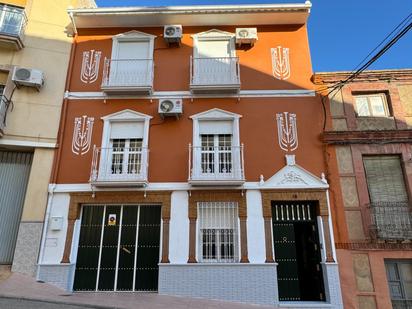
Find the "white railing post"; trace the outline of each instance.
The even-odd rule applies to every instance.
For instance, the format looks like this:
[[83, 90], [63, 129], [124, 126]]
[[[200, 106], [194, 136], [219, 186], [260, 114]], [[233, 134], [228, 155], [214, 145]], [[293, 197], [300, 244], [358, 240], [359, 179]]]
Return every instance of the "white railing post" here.
[[241, 173], [241, 178], [244, 179], [245, 179], [244, 170], [244, 145], [242, 142], [240, 150], [241, 154], [241, 167], [240, 165]]
[[192, 151], [192, 147], [190, 143], [189, 144], [189, 153], [188, 168], [188, 178], [190, 181], [192, 172], [191, 169]]

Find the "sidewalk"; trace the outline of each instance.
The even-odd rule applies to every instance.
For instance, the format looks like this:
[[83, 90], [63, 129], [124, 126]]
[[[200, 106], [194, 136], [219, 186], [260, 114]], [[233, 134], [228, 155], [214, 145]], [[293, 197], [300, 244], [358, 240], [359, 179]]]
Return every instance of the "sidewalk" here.
[[241, 304], [237, 303], [178, 297], [158, 295], [157, 293], [118, 293], [106, 292], [94, 293], [96, 292], [68, 293], [50, 284], [36, 282], [33, 278], [17, 273], [13, 273], [10, 277], [0, 282], [0, 298], [3, 297], [28, 300], [37, 300], [54, 303], [61, 303], [73, 305], [79, 305], [94, 308], [150, 309], [269, 309], [274, 307]]

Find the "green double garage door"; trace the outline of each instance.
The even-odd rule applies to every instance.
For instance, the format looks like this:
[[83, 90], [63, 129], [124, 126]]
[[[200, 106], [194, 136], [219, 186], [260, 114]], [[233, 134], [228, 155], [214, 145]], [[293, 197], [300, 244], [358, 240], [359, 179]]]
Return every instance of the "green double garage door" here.
[[82, 209], [81, 225], [73, 290], [78, 291], [156, 291], [158, 284], [158, 269], [160, 246], [160, 235], [161, 207], [157, 205], [85, 205]]

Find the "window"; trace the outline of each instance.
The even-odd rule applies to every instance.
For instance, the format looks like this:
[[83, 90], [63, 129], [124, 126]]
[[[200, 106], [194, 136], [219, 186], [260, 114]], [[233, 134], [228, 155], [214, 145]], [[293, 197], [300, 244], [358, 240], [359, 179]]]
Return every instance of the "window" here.
[[395, 155], [387, 155], [383, 156], [365, 156], [363, 159], [370, 200], [371, 226], [372, 237], [391, 239], [407, 239], [412, 238], [412, 218], [409, 205], [407, 192], [404, 180], [400, 157]]
[[190, 147], [189, 162], [189, 182], [192, 184], [204, 185], [205, 184], [213, 184], [238, 185], [244, 182], [244, 176], [243, 147], [240, 143], [239, 138], [239, 118], [242, 116], [216, 108], [191, 116], [193, 123], [193, 143]]
[[232, 173], [232, 135], [228, 134], [221, 134], [209, 135], [203, 134], [205, 135], [201, 135], [201, 165], [202, 173]]
[[103, 117], [104, 125], [102, 143], [102, 147], [95, 147], [93, 156], [90, 180], [95, 185], [101, 185], [125, 182], [135, 185], [145, 185], [147, 182], [148, 158], [148, 141], [150, 116], [130, 110], [125, 110]]
[[20, 36], [22, 29], [23, 24], [24, 26], [25, 20], [24, 9], [22, 8], [6, 5], [0, 5], [0, 32], [15, 36]]
[[111, 174], [140, 174], [141, 170], [142, 158], [142, 139], [111, 139], [112, 147]]
[[357, 115], [360, 117], [386, 117], [390, 116], [390, 115], [385, 93], [376, 93], [378, 94], [358, 95], [354, 96], [356, 104]]
[[199, 261], [204, 262], [212, 262], [221, 263], [238, 262], [238, 252], [239, 248], [238, 243], [238, 206], [236, 202], [200, 202], [198, 205], [198, 226], [199, 244], [198, 251]]
[[405, 309], [412, 308], [412, 260], [398, 261], [386, 260], [385, 262], [387, 277], [392, 303], [393, 309]]

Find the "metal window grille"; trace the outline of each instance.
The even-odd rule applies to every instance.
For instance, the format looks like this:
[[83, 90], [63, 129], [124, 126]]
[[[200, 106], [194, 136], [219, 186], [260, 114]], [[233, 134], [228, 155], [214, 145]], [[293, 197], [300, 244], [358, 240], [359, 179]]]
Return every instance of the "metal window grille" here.
[[141, 170], [142, 160], [142, 139], [113, 139], [112, 142], [111, 174], [139, 174]]
[[238, 206], [236, 202], [198, 202], [198, 224], [199, 246], [198, 250], [199, 254], [199, 261], [204, 262], [229, 263], [234, 262], [238, 262], [239, 256], [238, 252], [239, 248], [238, 229]]
[[221, 135], [201, 135], [201, 165], [202, 173], [211, 174], [215, 173], [217, 171], [224, 174], [233, 172], [232, 171], [233, 162], [232, 157], [232, 135], [229, 134]]

